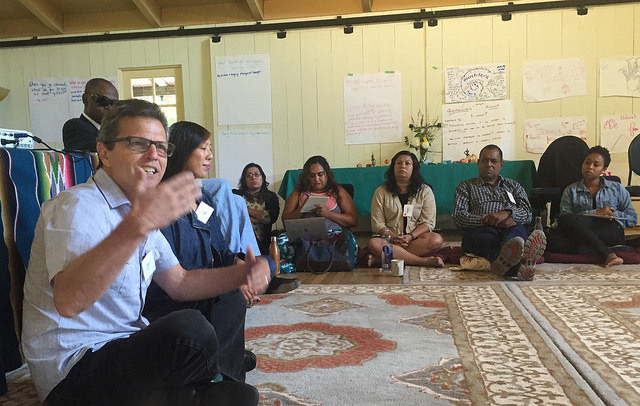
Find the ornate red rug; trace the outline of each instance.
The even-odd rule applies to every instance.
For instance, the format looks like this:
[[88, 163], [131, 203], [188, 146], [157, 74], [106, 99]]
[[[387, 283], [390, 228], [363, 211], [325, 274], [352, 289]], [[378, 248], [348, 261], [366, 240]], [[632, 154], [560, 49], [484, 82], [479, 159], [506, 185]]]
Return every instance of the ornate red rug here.
[[[246, 345], [258, 356], [258, 368], [248, 374], [247, 381], [259, 388], [262, 405], [574, 405], [609, 404], [640, 404], [640, 339], [640, 290], [637, 286], [599, 289], [600, 282], [584, 282], [584, 288], [554, 284], [507, 283], [493, 279], [493, 283], [400, 285], [305, 285], [288, 295], [267, 296], [247, 313]], [[615, 293], [608, 301], [602, 300], [608, 293]]]

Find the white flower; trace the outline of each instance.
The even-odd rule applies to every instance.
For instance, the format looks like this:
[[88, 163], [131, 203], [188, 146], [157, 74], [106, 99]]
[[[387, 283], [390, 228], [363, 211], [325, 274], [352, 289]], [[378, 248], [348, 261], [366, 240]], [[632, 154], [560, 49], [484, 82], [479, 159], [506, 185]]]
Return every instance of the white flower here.
[[428, 149], [430, 146], [430, 144], [428, 140], [424, 140], [421, 145], [422, 148], [424, 149]]
[[416, 148], [419, 148], [421, 144], [420, 141], [420, 139], [416, 137], [414, 137], [411, 141], [411, 145]]

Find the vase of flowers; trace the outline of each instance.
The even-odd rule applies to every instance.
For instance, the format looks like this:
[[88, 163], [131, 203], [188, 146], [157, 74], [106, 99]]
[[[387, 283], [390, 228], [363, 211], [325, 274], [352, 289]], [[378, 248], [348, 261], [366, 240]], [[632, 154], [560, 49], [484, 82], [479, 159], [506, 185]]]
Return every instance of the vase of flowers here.
[[407, 147], [414, 150], [418, 158], [421, 163], [428, 163], [427, 155], [431, 148], [436, 135], [435, 127], [439, 127], [437, 118], [430, 122], [423, 113], [419, 110], [415, 119], [411, 116], [411, 122], [409, 125], [412, 135], [404, 137], [404, 142]]

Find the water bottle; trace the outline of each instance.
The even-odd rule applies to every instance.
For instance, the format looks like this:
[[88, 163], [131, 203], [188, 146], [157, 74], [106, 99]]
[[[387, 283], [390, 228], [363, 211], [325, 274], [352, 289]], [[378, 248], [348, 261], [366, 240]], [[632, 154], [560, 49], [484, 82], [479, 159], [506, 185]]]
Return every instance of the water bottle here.
[[540, 215], [535, 218], [535, 228], [536, 230], [540, 230], [544, 231]]
[[280, 275], [280, 253], [279, 248], [277, 244], [277, 237], [272, 235], [271, 239], [271, 243], [269, 248], [269, 252], [270, 256], [274, 261], [276, 266], [276, 275]]
[[382, 274], [391, 274], [391, 264], [393, 257], [393, 240], [390, 232], [388, 228], [385, 228], [382, 237], [381, 265], [380, 272]]

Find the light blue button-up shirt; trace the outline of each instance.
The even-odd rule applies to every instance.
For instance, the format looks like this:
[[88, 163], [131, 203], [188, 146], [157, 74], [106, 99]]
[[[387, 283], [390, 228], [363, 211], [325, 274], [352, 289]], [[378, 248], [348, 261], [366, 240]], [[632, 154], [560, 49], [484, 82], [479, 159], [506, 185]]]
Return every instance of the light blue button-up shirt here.
[[637, 223], [637, 214], [632, 205], [630, 196], [628, 192], [620, 182], [612, 181], [600, 177], [600, 188], [595, 196], [596, 201], [595, 208], [593, 206], [593, 196], [586, 187], [583, 179], [566, 187], [563, 193], [560, 206], [560, 213], [595, 214], [597, 209], [608, 206], [614, 209], [614, 217], [623, 218], [626, 220], [617, 219], [616, 221], [623, 227], [634, 227]]
[[152, 277], [144, 278], [141, 263], [147, 254], [153, 251], [156, 272], [161, 272], [179, 263], [164, 236], [157, 230], [149, 234], [130, 258], [114, 282], [101, 298], [89, 308], [73, 318], [65, 318], [59, 315], [53, 303], [52, 280], [68, 263], [96, 246], [116, 228], [130, 210], [130, 203], [115, 182], [103, 170], [99, 170], [89, 182], [73, 187], [44, 203], [36, 226], [30, 261], [24, 286], [23, 323], [22, 346], [41, 401], [61, 381], [88, 350], [97, 350], [110, 341], [128, 336], [148, 325], [148, 321], [141, 315], [147, 289]]

